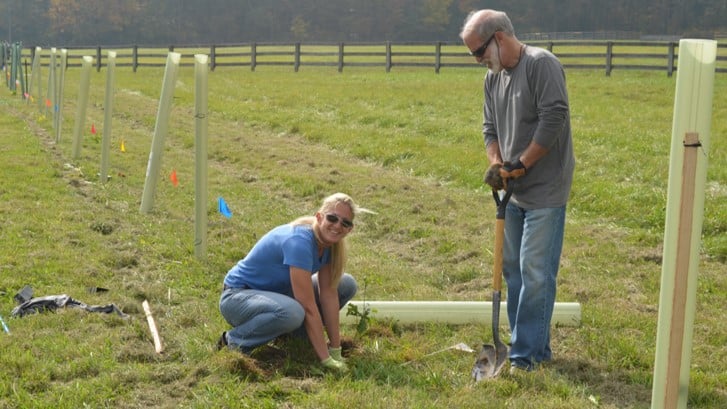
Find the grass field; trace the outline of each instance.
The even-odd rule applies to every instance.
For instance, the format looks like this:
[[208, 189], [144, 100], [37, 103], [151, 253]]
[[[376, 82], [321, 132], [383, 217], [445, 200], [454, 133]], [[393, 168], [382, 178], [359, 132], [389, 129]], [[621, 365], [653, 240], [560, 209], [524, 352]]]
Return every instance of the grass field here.
[[[377, 70], [291, 69], [270, 67], [255, 71], [220, 68], [209, 76], [209, 250], [206, 260], [197, 260], [193, 252], [194, 169], [194, 70], [180, 69], [153, 212], [141, 215], [139, 208], [163, 76], [162, 69], [117, 69], [111, 144], [111, 181], [98, 182], [106, 72], [93, 73], [80, 159], [72, 159], [71, 146], [80, 70], [67, 72], [61, 142], [56, 144], [49, 113], [0, 89], [0, 127], [2, 134], [0, 176], [0, 311], [12, 332], [0, 334], [0, 408], [156, 407], [347, 408], [649, 408], [651, 396], [675, 79], [661, 73], [568, 71], [577, 164], [559, 281], [558, 300], [582, 303], [582, 325], [553, 328], [554, 361], [533, 373], [473, 384], [470, 375], [474, 354], [453, 350], [428, 355], [463, 341], [475, 349], [492, 338], [490, 330], [483, 325], [403, 324], [392, 321], [374, 321], [364, 333], [349, 325], [343, 331], [351, 372], [341, 377], [323, 372], [304, 344], [286, 339], [278, 343], [288, 354], [263, 353], [247, 358], [230, 351], [216, 352], [214, 342], [226, 326], [216, 307], [224, 274], [271, 227], [316, 210], [323, 195], [342, 190], [378, 215], [362, 215], [351, 238], [352, 252], [348, 270], [361, 284], [358, 300], [489, 300], [495, 207], [480, 179], [487, 165], [480, 133], [483, 71], [476, 70], [402, 70], [387, 74]], [[727, 77], [718, 75], [716, 83], [689, 395], [689, 408], [727, 407], [727, 369], [725, 316], [727, 244], [727, 122]], [[66, 294], [93, 305], [116, 303], [131, 319], [70, 309], [10, 320], [14, 294], [25, 285], [33, 286], [36, 296]], [[156, 355], [140, 303], [149, 299], [166, 350]], [[216, 200], [221, 195], [234, 213], [230, 220], [217, 213]], [[109, 293], [87, 293], [87, 287], [108, 287]], [[178, 187], [168, 180], [172, 170], [178, 175]]]

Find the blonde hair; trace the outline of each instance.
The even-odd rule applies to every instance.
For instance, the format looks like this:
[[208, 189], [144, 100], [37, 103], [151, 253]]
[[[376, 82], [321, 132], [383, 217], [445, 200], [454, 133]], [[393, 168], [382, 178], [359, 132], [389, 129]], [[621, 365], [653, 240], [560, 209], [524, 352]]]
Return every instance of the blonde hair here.
[[[348, 254], [347, 236], [331, 246], [331, 257], [330, 261], [332, 277], [332, 285], [336, 288], [343, 274]], [[374, 213], [366, 209], [361, 208], [355, 203], [351, 197], [343, 193], [335, 193], [323, 199], [324, 200], [318, 212], [323, 214], [332, 212], [338, 204], [345, 204], [350, 208], [354, 216], [361, 212]], [[293, 225], [311, 225], [313, 231], [317, 241], [321, 243], [320, 234], [320, 228], [316, 217], [312, 216], [303, 216], [290, 223]]]

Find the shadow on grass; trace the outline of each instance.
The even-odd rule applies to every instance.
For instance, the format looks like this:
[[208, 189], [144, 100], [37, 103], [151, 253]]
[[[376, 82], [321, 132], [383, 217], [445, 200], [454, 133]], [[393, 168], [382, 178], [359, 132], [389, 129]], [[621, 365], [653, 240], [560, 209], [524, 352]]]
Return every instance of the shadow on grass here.
[[[227, 371], [243, 379], [254, 382], [267, 382], [277, 377], [300, 378], [322, 377], [328, 372], [317, 362], [319, 361], [307, 339], [283, 336], [268, 344], [258, 347], [248, 356], [236, 351], [228, 350], [222, 352], [230, 356], [225, 361]], [[351, 352], [357, 348], [353, 340], [345, 338], [341, 340], [343, 358], [350, 356]]]
[[651, 399], [651, 373], [641, 379], [633, 379], [633, 370], [629, 371], [613, 370], [598, 363], [581, 358], [563, 358], [552, 361], [551, 368], [570, 382], [574, 384], [583, 386], [590, 394], [596, 398], [601, 405], [611, 405], [615, 407], [647, 407]]
[[[650, 371], [640, 370], [635, 374], [634, 370], [625, 371], [613, 370], [588, 360], [579, 358], [566, 358], [553, 361], [552, 368], [571, 382], [584, 386], [596, 396], [601, 404], [609, 404], [618, 407], [646, 407], [651, 403], [653, 375]], [[703, 384], [697, 377], [691, 377], [688, 393], [688, 406], [698, 408], [727, 408], [727, 391], [714, 385]]]

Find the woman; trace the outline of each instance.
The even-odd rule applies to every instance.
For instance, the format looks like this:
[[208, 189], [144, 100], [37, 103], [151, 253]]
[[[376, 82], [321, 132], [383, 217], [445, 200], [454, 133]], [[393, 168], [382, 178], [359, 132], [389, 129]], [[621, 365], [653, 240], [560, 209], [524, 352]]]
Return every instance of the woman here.
[[[234, 328], [222, 334], [217, 346], [237, 349], [248, 355], [257, 346], [263, 345], [281, 335], [303, 327], [317, 356], [325, 367], [338, 370], [347, 370], [341, 354], [339, 311], [356, 293], [357, 285], [353, 277], [343, 272], [347, 255], [346, 237], [353, 229], [354, 216], [361, 210], [347, 194], [336, 193], [324, 199], [322, 206], [314, 216], [301, 217], [291, 223], [276, 227], [261, 238], [247, 255], [228, 272], [224, 280], [224, 287], [220, 300], [220, 310], [223, 317]], [[325, 338], [324, 329], [328, 336], [328, 344]]]

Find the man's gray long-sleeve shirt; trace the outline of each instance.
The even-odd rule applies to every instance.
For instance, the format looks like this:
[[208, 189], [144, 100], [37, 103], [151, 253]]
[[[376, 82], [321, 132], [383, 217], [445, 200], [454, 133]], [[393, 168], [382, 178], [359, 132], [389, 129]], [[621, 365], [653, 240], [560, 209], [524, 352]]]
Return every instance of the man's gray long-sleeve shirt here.
[[547, 149], [548, 153], [529, 168], [526, 175], [516, 180], [512, 201], [519, 206], [528, 209], [565, 206], [570, 192], [575, 164], [571, 134], [568, 96], [563, 67], [553, 54], [541, 48], [526, 46], [520, 60], [515, 68], [495, 74], [488, 72], [485, 78], [485, 99], [483, 133], [486, 146], [497, 140], [504, 161], [513, 161], [519, 158], [528, 145], [533, 141]]

